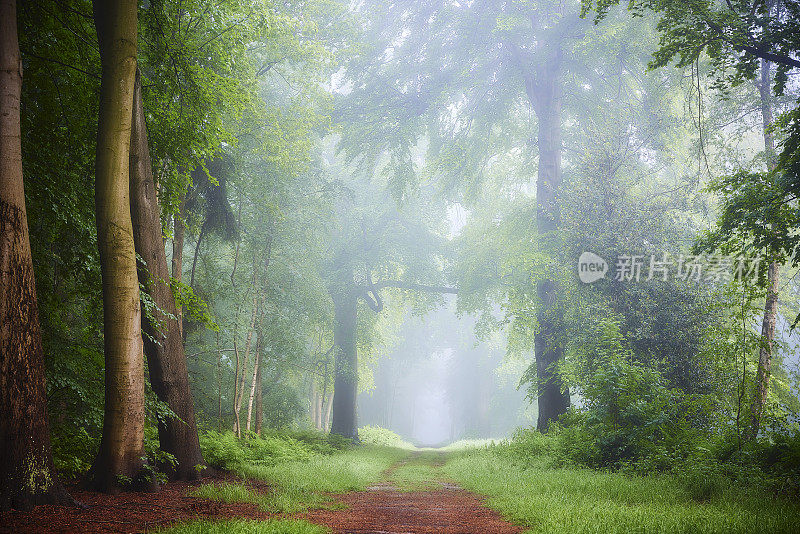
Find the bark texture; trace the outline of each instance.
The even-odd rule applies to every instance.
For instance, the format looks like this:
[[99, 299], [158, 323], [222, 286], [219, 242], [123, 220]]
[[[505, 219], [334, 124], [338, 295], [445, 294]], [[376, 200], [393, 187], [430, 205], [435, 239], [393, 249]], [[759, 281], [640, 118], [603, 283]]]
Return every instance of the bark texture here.
[[99, 452], [91, 473], [95, 486], [104, 491], [116, 491], [123, 480], [138, 480], [142, 472], [144, 451], [143, 442], [144, 416], [144, 370], [139, 289], [129, 200], [129, 159], [137, 45], [137, 2], [133, 0], [110, 2], [95, 0], [93, 4], [102, 68], [96, 162], [95, 207], [103, 292], [105, 375], [105, 406], [103, 432]]
[[25, 203], [21, 153], [20, 102], [22, 83], [22, 66], [17, 35], [16, 0], [0, 0], [0, 459], [0, 511], [12, 508], [27, 509], [37, 504], [64, 504], [72, 501], [57, 478], [52, 460], [46, 399], [43, 352]]
[[169, 274], [162, 231], [159, 206], [152, 169], [140, 83], [138, 73], [135, 86], [130, 159], [131, 210], [135, 250], [146, 264], [138, 266], [139, 281], [159, 308], [152, 311], [152, 319], [143, 314], [142, 322], [144, 351], [147, 361], [151, 386], [159, 399], [167, 405], [179, 418], [159, 422], [158, 428], [160, 448], [176, 457], [177, 465], [158, 466], [172, 479], [188, 480], [198, 478], [200, 472], [195, 466], [204, 464], [198, 438], [193, 401], [190, 389], [186, 359], [174, 297], [169, 282]]

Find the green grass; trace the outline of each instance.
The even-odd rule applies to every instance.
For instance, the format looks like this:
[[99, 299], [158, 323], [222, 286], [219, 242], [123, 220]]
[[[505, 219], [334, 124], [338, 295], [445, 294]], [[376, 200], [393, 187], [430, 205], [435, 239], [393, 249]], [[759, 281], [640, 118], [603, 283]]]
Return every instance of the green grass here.
[[260, 522], [251, 520], [195, 521], [153, 531], [158, 534], [326, 534], [331, 531], [324, 527], [312, 524], [306, 521], [281, 519]]
[[389, 479], [395, 487], [401, 491], [422, 491], [440, 489], [442, 476], [441, 467], [444, 463], [444, 454], [430, 451], [425, 451], [411, 456], [409, 459], [399, 464], [391, 471]]
[[327, 494], [362, 490], [380, 480], [382, 473], [409, 452], [397, 449], [365, 446], [353, 448], [330, 455], [313, 454], [303, 461], [286, 461], [270, 465], [247, 463], [237, 463], [234, 472], [245, 479], [255, 479], [269, 482], [270, 492], [260, 492], [248, 487], [244, 483], [206, 484], [191, 492], [193, 496], [228, 502], [244, 502], [256, 504], [265, 511], [273, 513], [298, 513], [308, 509], [335, 506]]
[[635, 476], [584, 469], [557, 469], [549, 467], [546, 459], [528, 466], [513, 462], [490, 449], [482, 449], [453, 454], [443, 468], [443, 472], [467, 489], [488, 496], [487, 504], [499, 511], [512, 521], [529, 527], [538, 534], [571, 532], [586, 533], [736, 533], [795, 533], [800, 525], [800, 505], [728, 484], [725, 488], [715, 492], [705, 501], [695, 500], [693, 489], [672, 476]]
[[305, 461], [294, 461], [271, 465], [244, 464], [235, 469], [236, 473], [246, 478], [253, 478], [265, 481], [279, 488], [304, 492], [325, 492], [336, 493], [362, 490], [379, 480], [382, 472], [408, 454], [408, 451], [384, 447], [363, 446], [331, 455], [316, 455]]

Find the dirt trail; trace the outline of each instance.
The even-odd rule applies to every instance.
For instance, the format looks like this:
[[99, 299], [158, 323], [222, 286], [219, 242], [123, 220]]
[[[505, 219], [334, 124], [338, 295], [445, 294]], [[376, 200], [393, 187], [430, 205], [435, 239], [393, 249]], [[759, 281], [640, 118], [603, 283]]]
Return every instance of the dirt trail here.
[[[448, 534], [509, 534], [523, 532], [523, 528], [506, 522], [499, 514], [484, 505], [482, 498], [440, 478], [423, 481], [424, 486], [434, 485], [439, 488], [420, 491], [403, 491], [392, 481], [397, 470], [418, 458], [419, 454], [415, 453], [410, 459], [395, 465], [384, 473], [384, 481], [362, 492], [355, 492], [333, 496], [339, 501], [345, 504], [348, 508], [337, 510], [315, 510], [301, 516], [312, 522], [328, 526], [338, 533], [385, 534], [425, 533]], [[430, 467], [436, 468], [442, 461], [435, 460], [427, 462]]]

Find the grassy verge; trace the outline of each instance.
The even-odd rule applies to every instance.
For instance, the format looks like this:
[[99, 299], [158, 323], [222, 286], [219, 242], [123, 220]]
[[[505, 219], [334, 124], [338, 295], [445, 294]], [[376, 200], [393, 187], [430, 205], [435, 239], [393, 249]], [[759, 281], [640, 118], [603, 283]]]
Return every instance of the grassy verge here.
[[300, 520], [287, 520], [283, 519], [259, 522], [247, 520], [202, 521], [195, 521], [153, 531], [158, 534], [325, 534], [330, 533], [329, 529]]
[[572, 532], [633, 533], [736, 533], [795, 533], [800, 525], [800, 505], [788, 501], [730, 485], [715, 492], [704, 500], [697, 500], [695, 491], [673, 476], [635, 476], [584, 469], [553, 469], [543, 457], [540, 463], [526, 464], [516, 463], [488, 448], [452, 454], [443, 468], [444, 473], [467, 489], [488, 496], [487, 504], [515, 522], [529, 527], [538, 534]]
[[255, 479], [267, 482], [270, 486], [270, 491], [265, 493], [250, 488], [244, 483], [205, 484], [193, 491], [192, 495], [227, 502], [247, 502], [259, 505], [265, 511], [275, 513], [295, 513], [328, 505], [332, 501], [326, 494], [362, 490], [378, 481], [385, 470], [409, 452], [387, 447], [361, 446], [330, 454], [311, 454], [301, 460], [265, 463], [239, 462], [230, 466], [231, 470], [244, 479]]
[[397, 490], [410, 492], [440, 489], [441, 485], [439, 481], [443, 478], [441, 467], [444, 463], [444, 454], [436, 452], [426, 451], [412, 456], [406, 461], [399, 464], [391, 471], [389, 479]]

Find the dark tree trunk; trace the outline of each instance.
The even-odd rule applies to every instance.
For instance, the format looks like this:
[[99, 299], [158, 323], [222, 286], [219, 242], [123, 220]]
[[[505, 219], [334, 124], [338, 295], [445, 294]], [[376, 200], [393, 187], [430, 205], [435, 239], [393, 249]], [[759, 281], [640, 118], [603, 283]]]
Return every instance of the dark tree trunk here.
[[144, 259], [146, 265], [139, 265], [139, 281], [159, 308], [152, 311], [153, 319], [143, 315], [142, 321], [144, 352], [147, 359], [151, 385], [158, 398], [167, 405], [180, 418], [160, 421], [158, 426], [160, 449], [176, 457], [177, 465], [160, 466], [170, 478], [185, 480], [198, 478], [199, 470], [195, 467], [204, 463], [200, 449], [183, 343], [177, 320], [175, 300], [171, 290], [160, 217], [160, 209], [155, 190], [140, 83], [137, 73], [134, 100], [130, 161], [131, 211], [136, 252]]
[[335, 319], [334, 331], [335, 373], [333, 408], [333, 417], [331, 432], [354, 440], [358, 440], [356, 407], [357, 387], [357, 355], [356, 338], [357, 316], [357, 296], [352, 289], [348, 288], [332, 294], [334, 303]]
[[[526, 92], [538, 118], [538, 145], [539, 157], [537, 181], [537, 224], [540, 243], [546, 248], [553, 250], [560, 221], [558, 194], [562, 179], [561, 160], [561, 85], [558, 79], [561, 57], [560, 51], [556, 50], [549, 59], [525, 77]], [[546, 431], [550, 424], [567, 411], [570, 402], [569, 393], [564, 387], [555, 367], [563, 357], [563, 320], [559, 302], [559, 288], [555, 280], [543, 279], [537, 283], [539, 329], [535, 335], [535, 354], [537, 370], [538, 402], [538, 415], [537, 428], [541, 431]]]
[[0, 459], [0, 511], [12, 508], [27, 509], [37, 504], [60, 504], [72, 501], [59, 481], [52, 461], [46, 399], [43, 351], [25, 204], [21, 154], [20, 99], [22, 84], [22, 64], [19, 51], [15, 0], [1, 0], [0, 5]]
[[122, 480], [129, 479], [141, 484], [147, 484], [142, 467], [144, 463], [144, 364], [141, 327], [140, 298], [129, 198], [129, 158], [137, 50], [137, 1], [129, 0], [108, 3], [96, 0], [93, 4], [102, 68], [97, 143], [95, 194], [96, 221], [103, 290], [105, 377], [104, 421], [99, 453], [90, 474], [91, 481], [102, 491], [117, 492]]

